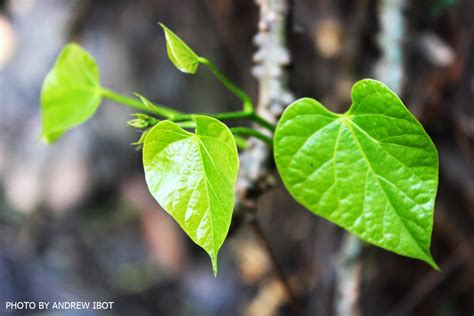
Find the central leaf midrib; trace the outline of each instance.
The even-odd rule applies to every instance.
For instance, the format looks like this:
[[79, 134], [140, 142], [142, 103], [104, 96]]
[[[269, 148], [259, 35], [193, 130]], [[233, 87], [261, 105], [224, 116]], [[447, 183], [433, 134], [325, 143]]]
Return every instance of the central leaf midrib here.
[[[389, 150], [384, 149], [384, 151], [396, 160], [405, 167], [406, 171], [407, 170], [413, 175], [421, 182], [423, 182], [419, 175], [414, 172], [414, 171], [398, 158], [388, 151]], [[350, 123], [353, 125], [360, 131], [375, 142], [375, 143], [380, 144], [380, 143], [387, 144], [391, 144], [393, 143], [386, 143], [378, 140], [369, 134], [362, 128], [356, 123], [351, 120]], [[418, 202], [414, 202], [417, 204], [418, 204]], [[397, 145], [398, 144], [393, 144], [395, 145]], [[352, 134], [352, 129], [351, 132]]]
[[[208, 178], [206, 169], [204, 165], [203, 158], [203, 154], [201, 150], [202, 145], [207, 153], [207, 150], [204, 145], [199, 139], [197, 135], [195, 135], [195, 141], [198, 148], [199, 154], [201, 159], [200, 160], [201, 167], [203, 171], [203, 177], [205, 178], [206, 186], [206, 194], [208, 201], [208, 211], [210, 215], [211, 223], [210, 227], [211, 233], [212, 245], [213, 257], [214, 259], [216, 246], [215, 244], [214, 231], [214, 217], [212, 213], [211, 206], [211, 202], [209, 194], [209, 189], [213, 190], [212, 186]], [[216, 200], [218, 200], [221, 207], [223, 206], [220, 203], [219, 199]], [[212, 157], [210, 157], [211, 160], [213, 164]]]
[[294, 151], [294, 153], [293, 157], [305, 147], [310, 140], [321, 132], [329, 127], [333, 124], [337, 122], [338, 122], [339, 119], [334, 119], [333, 121], [324, 125], [315, 131], [310, 135], [308, 136], [306, 140], [299, 148]]
[[417, 246], [425, 256], [430, 257], [426, 252], [421, 246], [418, 241], [414, 236], [410, 229], [409, 229], [404, 221], [404, 219], [398, 212], [397, 208], [393, 204], [383, 186], [380, 182], [379, 176], [373, 169], [357, 137], [352, 129], [351, 124], [352, 126], [352, 121], [348, 120], [343, 121], [348, 123], [345, 124], [356, 143], [363, 157], [366, 162], [367, 166], [370, 171], [375, 177], [376, 180], [384, 193], [385, 197], [388, 202], [392, 207], [395, 212], [403, 225], [405, 229], [408, 233]]
[[[86, 82], [94, 86], [99, 86], [100, 78], [99, 80], [99, 75], [97, 67], [94, 61], [94, 64], [92, 64], [92, 68], [90, 72], [87, 68], [88, 65], [85, 65], [85, 63], [83, 59], [79, 64], [80, 75], [81, 74], [83, 75]], [[85, 59], [88, 61], [90, 60]]]

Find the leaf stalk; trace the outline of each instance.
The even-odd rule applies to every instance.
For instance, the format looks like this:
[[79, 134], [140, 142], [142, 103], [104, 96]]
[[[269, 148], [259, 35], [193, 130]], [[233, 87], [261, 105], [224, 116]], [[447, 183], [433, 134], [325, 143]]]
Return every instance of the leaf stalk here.
[[235, 128], [230, 128], [231, 132], [234, 134], [246, 135], [254, 137], [266, 143], [269, 147], [273, 147], [273, 142], [272, 138], [266, 135], [265, 135], [257, 130], [251, 128], [245, 127], [233, 127]]

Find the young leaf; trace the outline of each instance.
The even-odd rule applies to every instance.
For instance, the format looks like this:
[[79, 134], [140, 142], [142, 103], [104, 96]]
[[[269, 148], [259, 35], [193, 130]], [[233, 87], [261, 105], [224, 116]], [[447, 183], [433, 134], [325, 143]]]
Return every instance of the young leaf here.
[[141, 101], [150, 111], [151, 112], [159, 116], [165, 117], [166, 118], [170, 118], [174, 116], [175, 115], [177, 115], [182, 114], [178, 111], [161, 105], [159, 106], [158, 106], [154, 104], [146, 98], [143, 96], [137, 93], [134, 94], [141, 100]]
[[199, 63], [199, 56], [183, 41], [174, 33], [161, 23], [158, 24], [163, 28], [165, 34], [166, 40], [167, 50], [169, 58], [176, 67], [182, 72], [192, 74], [196, 73]]
[[156, 125], [159, 121], [156, 119], [145, 114], [141, 113], [135, 113], [131, 115], [135, 117], [135, 118], [131, 120], [127, 121], [127, 125], [138, 129], [142, 129]]
[[88, 120], [96, 111], [101, 101], [99, 74], [98, 68], [93, 58], [83, 49], [74, 42], [65, 46], [58, 58], [53, 68], [47, 75], [43, 83], [41, 95], [42, 138], [45, 142], [50, 143], [54, 142], [66, 131]]
[[306, 98], [296, 101], [286, 109], [277, 127], [274, 142], [276, 164], [285, 185], [293, 197], [312, 212], [333, 222], [368, 242], [399, 254], [423, 260], [435, 268], [438, 268], [429, 251], [433, 221], [433, 212], [438, 180], [438, 163], [437, 150], [421, 125], [405, 107], [399, 98], [382, 83], [372, 80], [361, 80], [352, 89], [352, 105], [349, 111], [343, 115], [332, 113], [315, 100]]
[[196, 115], [194, 119], [196, 126], [196, 134], [187, 132], [175, 123], [170, 121], [162, 121], [153, 127], [146, 137], [143, 149], [143, 162], [147, 184], [151, 193], [161, 206], [174, 218], [193, 241], [206, 250], [211, 258], [214, 273], [217, 274], [217, 253], [224, 241], [230, 225], [234, 203], [234, 187], [238, 170], [238, 155], [234, 138], [227, 126], [214, 118]]

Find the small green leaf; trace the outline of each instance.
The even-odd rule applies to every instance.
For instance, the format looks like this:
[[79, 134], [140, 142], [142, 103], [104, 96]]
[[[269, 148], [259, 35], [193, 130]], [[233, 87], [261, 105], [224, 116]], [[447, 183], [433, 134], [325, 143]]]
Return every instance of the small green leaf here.
[[343, 115], [332, 113], [314, 99], [300, 99], [287, 108], [277, 126], [274, 142], [276, 164], [285, 185], [293, 197], [312, 212], [333, 222], [368, 242], [401, 255], [423, 260], [438, 269], [429, 251], [433, 222], [433, 211], [438, 181], [438, 161], [437, 150], [419, 122], [406, 108], [398, 97], [382, 83], [372, 80], [362, 80], [355, 84], [352, 90], [352, 105], [349, 111]]
[[127, 124], [131, 127], [137, 128], [138, 129], [142, 129], [148, 127], [148, 123], [147, 121], [142, 119], [137, 118], [135, 119], [134, 119], [127, 121]]
[[192, 74], [196, 73], [199, 63], [199, 56], [183, 41], [174, 33], [161, 23], [159, 24], [163, 29], [165, 33], [168, 56], [174, 65], [182, 72]]
[[132, 127], [139, 129], [142, 129], [156, 125], [158, 122], [158, 120], [145, 114], [140, 113], [131, 114], [136, 118], [131, 120], [127, 121], [127, 124]]
[[158, 120], [156, 119], [155, 118], [143, 113], [134, 113], [130, 115], [134, 117], [137, 119], [148, 121], [156, 123], [158, 123]]
[[89, 119], [96, 111], [101, 101], [99, 74], [98, 68], [93, 58], [83, 49], [78, 45], [74, 43], [70, 43], [64, 47], [53, 68], [47, 75], [43, 83], [41, 95], [42, 138], [46, 143], [51, 143], [57, 140], [63, 133], [72, 128], [79, 125]]
[[217, 274], [217, 254], [227, 235], [231, 220], [234, 203], [234, 187], [238, 170], [238, 154], [234, 138], [227, 126], [215, 119], [205, 116], [195, 115], [194, 119], [196, 126], [196, 134], [187, 132], [175, 123], [170, 121], [162, 121], [152, 128], [146, 137], [143, 150], [143, 161], [146, 179], [150, 192], [162, 207], [174, 218], [193, 241], [206, 250], [211, 258], [214, 273]]
[[154, 104], [146, 98], [143, 96], [137, 93], [135, 93], [135, 94], [149, 110], [159, 116], [162, 116], [166, 118], [170, 118], [174, 116], [174, 115], [178, 115], [181, 114], [180, 112], [170, 108], [163, 106], [158, 106]]

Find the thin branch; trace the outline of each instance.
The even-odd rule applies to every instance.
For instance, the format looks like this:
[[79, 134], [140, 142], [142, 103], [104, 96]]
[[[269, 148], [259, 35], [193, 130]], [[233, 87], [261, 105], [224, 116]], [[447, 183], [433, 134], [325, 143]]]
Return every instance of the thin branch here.
[[[288, 88], [288, 76], [287, 67], [290, 62], [290, 56], [287, 46], [287, 26], [290, 9], [290, 0], [258, 0], [256, 2], [260, 9], [260, 14], [257, 33], [254, 38], [257, 48], [254, 58], [256, 64], [252, 71], [259, 84], [259, 99], [256, 111], [260, 117], [273, 124], [277, 121], [285, 107], [291, 103], [294, 99]], [[245, 216], [246, 211], [244, 205], [256, 207], [256, 201], [260, 195], [271, 187], [274, 182], [273, 157], [272, 152], [264, 143], [250, 140], [249, 150], [244, 151], [240, 157], [241, 167], [237, 187], [238, 202], [236, 206], [235, 214]], [[269, 133], [263, 130], [262, 133]]]
[[248, 135], [256, 138], [259, 139], [267, 144], [270, 148], [273, 146], [273, 142], [271, 137], [267, 136], [256, 130], [251, 128], [243, 127], [235, 127], [230, 129], [233, 134]]
[[143, 111], [147, 113], [154, 114], [155, 114], [151, 109], [146, 106], [143, 102], [136, 98], [132, 98], [124, 96], [116, 92], [109, 89], [103, 88], [101, 88], [100, 93], [103, 97], [105, 97], [110, 100], [120, 104], [122, 104], [140, 111]]
[[442, 284], [442, 282], [449, 278], [455, 271], [469, 260], [471, 253], [469, 244], [472, 244], [473, 239], [471, 237], [468, 243], [463, 243], [457, 247], [449, 257], [449, 259], [442, 263], [440, 267], [443, 273], [436, 271], [431, 271], [422, 279], [417, 284], [406, 296], [392, 311], [388, 316], [407, 315], [412, 314], [412, 311], [435, 289]]
[[[258, 26], [258, 31], [254, 39], [257, 46], [257, 51], [254, 56], [256, 64], [252, 71], [259, 84], [259, 99], [256, 111], [261, 118], [273, 124], [278, 120], [284, 108], [290, 104], [294, 99], [288, 88], [288, 78], [287, 67], [290, 62], [290, 56], [287, 46], [287, 32], [291, 0], [255, 0], [260, 10]], [[269, 243], [255, 218], [254, 211], [257, 207], [259, 197], [266, 191], [271, 188], [274, 182], [274, 167], [272, 151], [265, 143], [251, 139], [249, 149], [243, 152], [240, 157], [241, 165], [237, 186], [237, 196], [234, 214], [234, 223], [244, 222], [242, 218], [250, 218], [253, 229], [264, 245], [273, 263], [274, 269], [286, 290], [296, 315], [305, 315], [281, 267], [278, 263]], [[269, 132], [261, 129], [261, 133]]]
[[361, 273], [362, 264], [360, 255], [361, 255], [362, 246], [360, 241], [353, 234], [345, 234], [338, 258], [337, 265], [336, 300], [336, 315], [355, 316], [360, 315], [359, 300], [360, 293]]
[[272, 248], [270, 243], [257, 219], [254, 217], [250, 222], [251, 227], [267, 253], [272, 263], [275, 273], [282, 283], [291, 305], [296, 314], [300, 316], [306, 316], [307, 314], [299, 303], [296, 295], [291, 286], [288, 276], [287, 276], [279, 263], [277, 258]]
[[204, 115], [212, 117], [221, 120], [225, 121], [226, 120], [247, 119], [258, 124], [272, 133], [275, 129], [275, 125], [264, 118], [253, 112], [237, 111], [235, 112], [213, 113], [205, 113], [183, 114], [179, 114], [171, 117], [170, 119], [175, 122], [185, 121], [192, 120], [194, 115]]
[[220, 120], [224, 120], [247, 119], [258, 124], [272, 133], [275, 129], [275, 125], [264, 118], [253, 112], [253, 109], [248, 111], [241, 111], [217, 113], [194, 113], [186, 114], [162, 105], [152, 103], [139, 94], [135, 94], [139, 99], [127, 97], [109, 89], [101, 88], [100, 91], [101, 95], [117, 103], [119, 103], [135, 109], [169, 119], [175, 122], [192, 121], [194, 115], [205, 115], [213, 117]]
[[210, 69], [210, 70], [231, 92], [242, 100], [243, 104], [243, 111], [249, 113], [253, 113], [254, 111], [253, 103], [248, 95], [229, 80], [227, 78], [212, 62], [205, 58], [199, 57], [199, 62], [203, 64]]

